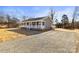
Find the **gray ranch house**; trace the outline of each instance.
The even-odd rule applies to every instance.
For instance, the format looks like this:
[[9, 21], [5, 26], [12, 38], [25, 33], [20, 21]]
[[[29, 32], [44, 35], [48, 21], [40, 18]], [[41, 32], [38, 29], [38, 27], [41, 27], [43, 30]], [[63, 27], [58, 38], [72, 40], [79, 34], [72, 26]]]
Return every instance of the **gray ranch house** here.
[[51, 17], [47, 16], [44, 17], [32, 18], [22, 21], [22, 22], [20, 27], [27, 28], [25, 29], [30, 29], [43, 30], [48, 30], [52, 28], [52, 21]]

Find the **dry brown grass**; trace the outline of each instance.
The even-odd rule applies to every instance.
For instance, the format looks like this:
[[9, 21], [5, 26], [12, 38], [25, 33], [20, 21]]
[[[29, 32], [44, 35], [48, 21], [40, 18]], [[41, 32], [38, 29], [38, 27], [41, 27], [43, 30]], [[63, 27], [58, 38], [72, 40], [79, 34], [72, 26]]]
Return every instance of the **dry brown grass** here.
[[72, 30], [68, 29], [56, 28], [58, 29], [54, 29], [58, 31], [70, 32], [76, 32], [76, 30]]
[[[20, 34], [16, 32], [8, 31], [10, 29], [5, 29], [7, 28], [4, 29], [0, 29], [0, 42], [9, 40], [16, 39], [23, 36], [23, 34]], [[75, 32], [79, 34], [79, 30], [72, 30], [60, 29], [56, 29], [54, 30], [60, 31], [73, 32]]]
[[0, 29], [0, 42], [4, 41], [9, 40], [20, 37], [23, 35], [21, 34], [9, 31], [7, 30], [9, 29]]

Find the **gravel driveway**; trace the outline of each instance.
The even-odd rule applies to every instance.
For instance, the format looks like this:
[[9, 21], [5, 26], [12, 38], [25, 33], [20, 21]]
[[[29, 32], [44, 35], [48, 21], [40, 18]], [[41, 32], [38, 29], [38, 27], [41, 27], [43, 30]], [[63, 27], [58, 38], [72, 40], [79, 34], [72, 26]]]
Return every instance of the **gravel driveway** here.
[[[62, 53], [66, 52], [67, 54], [67, 52], [72, 53], [70, 52], [75, 52], [76, 45], [75, 42], [76, 36], [75, 38], [75, 33], [71, 32], [57, 31], [51, 30], [49, 31], [48, 31], [40, 33], [34, 35], [32, 34], [33, 35], [28, 35], [28, 36], [23, 34], [24, 36], [25, 37], [18, 38], [15, 40], [7, 41], [0, 43], [0, 52], [16, 52], [21, 53], [19, 52], [25, 53], [23, 52], [34, 53], [34, 52], [37, 53], [42, 53], [40, 52], [44, 53], [48, 53], [51, 52], [49, 53], [56, 52], [61, 53], [62, 51]], [[33, 32], [37, 32], [35, 31], [31, 31], [31, 33]]]

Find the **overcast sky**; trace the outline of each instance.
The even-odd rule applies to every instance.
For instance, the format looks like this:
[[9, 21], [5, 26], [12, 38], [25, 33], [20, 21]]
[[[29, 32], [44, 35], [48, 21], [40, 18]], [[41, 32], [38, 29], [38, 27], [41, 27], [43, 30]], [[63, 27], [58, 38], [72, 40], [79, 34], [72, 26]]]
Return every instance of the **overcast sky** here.
[[68, 16], [71, 21], [73, 15], [74, 7], [76, 6], [0, 6], [0, 13], [6, 14], [10, 14], [10, 15], [15, 17], [22, 18], [22, 16], [34, 17], [38, 17], [45, 16], [49, 15], [50, 9], [54, 10], [55, 12], [55, 18], [59, 20], [60, 21], [63, 14], [69, 15]]

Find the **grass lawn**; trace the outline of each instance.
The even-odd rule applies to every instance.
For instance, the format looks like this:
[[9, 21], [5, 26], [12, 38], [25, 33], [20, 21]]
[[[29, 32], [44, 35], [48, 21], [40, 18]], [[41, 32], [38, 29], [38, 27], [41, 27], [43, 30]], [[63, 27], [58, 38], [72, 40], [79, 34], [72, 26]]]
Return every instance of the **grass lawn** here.
[[10, 29], [0, 29], [0, 41], [3, 42], [4, 41], [14, 39], [22, 36], [24, 36], [20, 34], [15, 32], [7, 31]]

